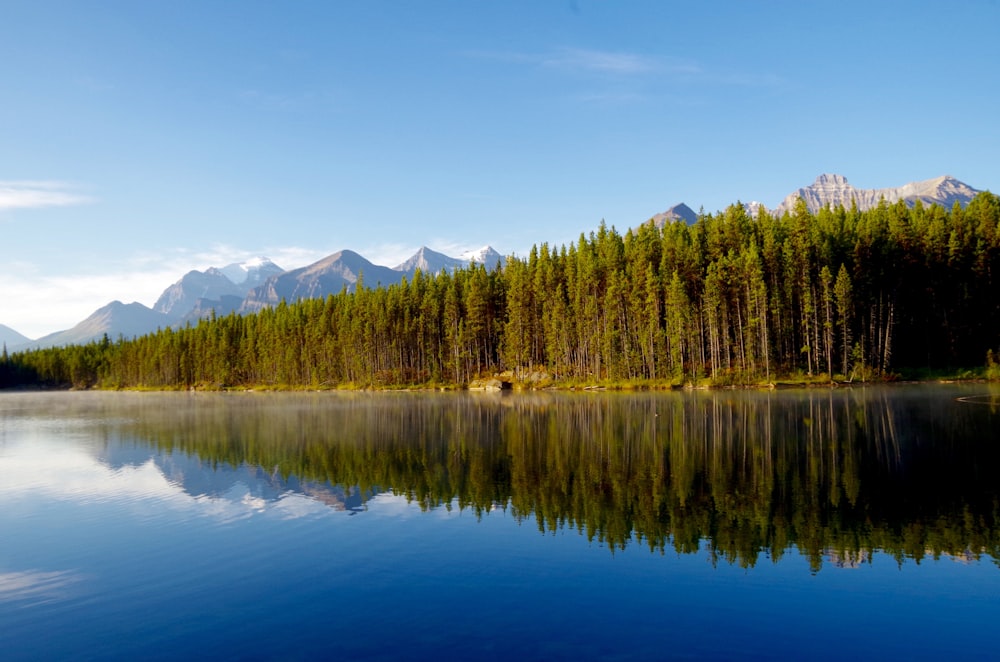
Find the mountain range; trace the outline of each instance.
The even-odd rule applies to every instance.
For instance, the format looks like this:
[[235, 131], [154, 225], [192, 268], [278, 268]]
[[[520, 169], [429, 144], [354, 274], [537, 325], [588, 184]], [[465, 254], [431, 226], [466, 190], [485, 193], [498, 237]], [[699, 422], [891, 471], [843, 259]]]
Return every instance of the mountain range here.
[[[804, 200], [810, 212], [814, 214], [824, 207], [842, 205], [847, 209], [855, 202], [860, 211], [876, 207], [882, 199], [891, 204], [902, 201], [911, 206], [918, 200], [925, 205], [936, 204], [949, 209], [957, 202], [964, 206], [982, 191], [974, 188], [950, 176], [944, 176], [891, 188], [873, 189], [859, 189], [852, 186], [844, 176], [836, 174], [821, 174], [811, 185], [800, 188], [786, 196], [773, 210], [756, 201], [743, 204], [749, 213], [755, 217], [761, 210], [766, 210], [773, 215], [780, 216], [786, 212], [792, 212], [796, 203], [800, 198]], [[651, 217], [648, 221], [661, 228], [667, 222], [682, 221], [689, 224], [695, 223], [698, 216], [683, 202]]]
[[202, 271], [192, 270], [175, 283], [167, 287], [151, 308], [136, 302], [128, 304], [114, 301], [102, 307], [72, 328], [32, 340], [0, 324], [0, 339], [11, 351], [15, 350], [85, 343], [102, 338], [105, 334], [111, 339], [140, 336], [164, 328], [182, 326], [212, 314], [223, 316], [232, 312], [247, 313], [278, 304], [282, 300], [290, 302], [307, 298], [320, 298], [344, 290], [353, 291], [360, 281], [370, 286], [387, 286], [413, 277], [418, 269], [426, 274], [461, 268], [475, 262], [493, 268], [502, 267], [507, 260], [492, 247], [487, 246], [454, 258], [424, 247], [408, 260], [394, 268], [374, 264], [356, 252], [345, 249], [304, 267], [286, 271], [265, 257], [219, 268], [213, 267]]
[[[287, 271], [263, 257], [222, 267], [189, 272], [163, 292], [151, 309], [138, 303], [111, 302], [72, 328], [33, 341], [0, 323], [0, 341], [10, 350], [84, 343], [101, 338], [105, 334], [112, 339], [142, 335], [162, 328], [182, 326], [212, 314], [249, 313], [286, 301], [328, 296], [344, 290], [353, 291], [360, 281], [369, 286], [387, 286], [413, 277], [417, 270], [427, 273], [458, 269], [474, 262], [492, 268], [505, 266], [504, 256], [487, 246], [454, 258], [422, 246], [411, 258], [393, 268], [374, 264], [356, 252], [342, 250], [304, 267]], [[980, 191], [949, 176], [945, 176], [886, 189], [856, 189], [840, 174], [822, 174], [811, 185], [797, 189], [769, 212], [776, 215], [792, 211], [798, 199], [803, 199], [812, 214], [829, 205], [850, 207], [853, 203], [863, 210], [877, 206], [882, 199], [889, 203], [904, 201], [912, 206], [919, 199], [924, 205], [937, 204], [949, 208], [956, 203], [964, 206]], [[680, 203], [648, 219], [659, 227], [672, 222], [696, 223], [699, 216], [686, 204]], [[753, 201], [745, 206], [754, 215], [766, 207]]]
[[875, 208], [883, 198], [889, 205], [901, 201], [912, 206], [918, 199], [925, 205], [937, 204], [949, 210], [956, 202], [964, 206], [981, 191], [973, 188], [950, 176], [943, 176], [932, 179], [907, 184], [901, 187], [877, 189], [858, 189], [849, 184], [845, 177], [835, 174], [823, 174], [818, 177], [812, 185], [801, 188], [790, 194], [771, 212], [780, 217], [785, 211], [792, 212], [798, 199], [803, 199], [811, 213], [817, 213], [822, 207], [843, 205], [847, 209], [855, 202], [859, 210]]
[[[210, 268], [203, 272], [195, 270], [188, 272], [181, 280], [167, 288], [153, 306], [153, 310], [164, 313], [172, 317], [181, 316], [183, 322], [191, 318], [191, 312], [203, 309], [207, 302], [214, 303], [235, 300], [237, 305], [246, 297], [251, 290], [264, 284], [273, 276], [281, 275], [284, 270], [266, 258], [256, 258], [244, 263], [232, 264], [222, 268]], [[217, 314], [222, 312], [216, 309]]]

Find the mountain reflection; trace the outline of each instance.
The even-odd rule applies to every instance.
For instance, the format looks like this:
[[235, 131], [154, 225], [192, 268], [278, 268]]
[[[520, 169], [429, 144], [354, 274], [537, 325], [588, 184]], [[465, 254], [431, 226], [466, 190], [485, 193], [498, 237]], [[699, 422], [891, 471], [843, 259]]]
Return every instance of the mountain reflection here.
[[299, 479], [296, 475], [283, 476], [275, 469], [268, 471], [262, 467], [245, 463], [233, 464], [202, 460], [199, 455], [186, 452], [170, 453], [157, 453], [148, 447], [118, 445], [106, 448], [100, 459], [112, 469], [140, 465], [151, 461], [169, 483], [178, 487], [192, 497], [238, 500], [244, 503], [263, 505], [279, 501], [289, 494], [300, 494], [337, 511], [348, 511], [351, 515], [363, 511], [367, 500], [374, 496], [374, 492], [364, 494], [357, 488]]
[[1000, 557], [997, 521], [1000, 505], [1000, 449], [995, 442], [1000, 419], [994, 399], [959, 401], [960, 396], [982, 393], [956, 387], [881, 387], [806, 391], [625, 394], [227, 394], [132, 394], [118, 402], [128, 411], [105, 412], [112, 428], [106, 462], [135, 462], [126, 456], [152, 443], [162, 473], [192, 494], [222, 494], [241, 480], [261, 499], [274, 499], [291, 490], [337, 507], [359, 512], [373, 495], [392, 490], [427, 508], [458, 507], [482, 514], [499, 506], [549, 532], [569, 526], [616, 549], [639, 543], [655, 550], [685, 553], [707, 548], [714, 559], [751, 567], [763, 556], [776, 559], [795, 546], [818, 568], [824, 558], [842, 566], [867, 562], [873, 549], [904, 559], [946, 554], [961, 558]]

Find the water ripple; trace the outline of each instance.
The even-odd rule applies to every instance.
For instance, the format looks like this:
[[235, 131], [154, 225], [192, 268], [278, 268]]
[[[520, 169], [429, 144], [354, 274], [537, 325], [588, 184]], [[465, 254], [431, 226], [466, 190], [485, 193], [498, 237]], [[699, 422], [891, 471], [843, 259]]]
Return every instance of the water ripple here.
[[71, 571], [53, 571], [28, 570], [24, 571], [0, 573], [0, 602], [23, 602], [33, 605], [67, 599], [70, 593], [69, 588], [81, 580], [81, 575]]

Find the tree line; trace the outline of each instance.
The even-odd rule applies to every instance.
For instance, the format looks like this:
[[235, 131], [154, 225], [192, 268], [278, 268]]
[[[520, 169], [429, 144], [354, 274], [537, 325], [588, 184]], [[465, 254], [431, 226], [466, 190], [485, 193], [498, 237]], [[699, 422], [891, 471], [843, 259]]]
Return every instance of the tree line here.
[[419, 273], [397, 285], [370, 289], [360, 282], [355, 291], [279, 305], [255, 314], [211, 317], [180, 329], [167, 328], [139, 338], [104, 339], [84, 345], [19, 352], [0, 356], [0, 385], [29, 383], [113, 388], [232, 387], [250, 386], [377, 387], [412, 385], [466, 385], [478, 378], [506, 371], [515, 380], [541, 379], [569, 383], [626, 382], [744, 384], [764, 383], [792, 375], [831, 380], [865, 379], [888, 375], [899, 368], [979, 367], [1000, 345], [1000, 291], [992, 279], [1000, 274], [1000, 197], [981, 192], [966, 208], [882, 203], [868, 211], [840, 206], [811, 213], [802, 199], [790, 213], [751, 215], [738, 203], [717, 214], [702, 214], [696, 223], [646, 224], [623, 235], [602, 223], [598, 230], [564, 246], [535, 245], [527, 256], [509, 258], [504, 269], [477, 266], [435, 274]]

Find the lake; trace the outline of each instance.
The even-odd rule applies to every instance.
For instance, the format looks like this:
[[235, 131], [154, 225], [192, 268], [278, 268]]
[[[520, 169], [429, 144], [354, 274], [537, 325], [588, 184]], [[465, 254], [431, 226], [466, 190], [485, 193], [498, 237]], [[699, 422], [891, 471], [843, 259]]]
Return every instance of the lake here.
[[639, 393], [0, 393], [0, 656], [4, 659], [358, 659], [694, 659], [995, 658], [1000, 650], [1000, 391], [994, 384], [866, 386], [829, 389]]

